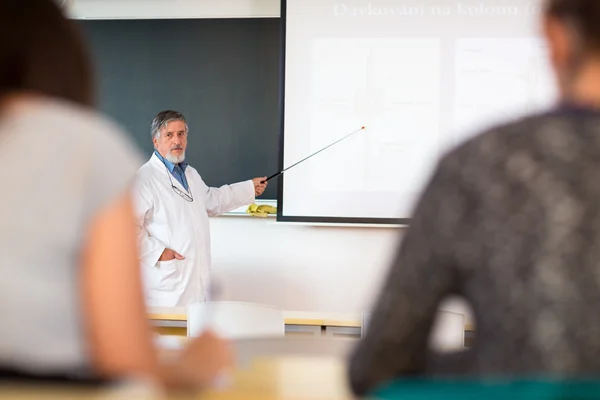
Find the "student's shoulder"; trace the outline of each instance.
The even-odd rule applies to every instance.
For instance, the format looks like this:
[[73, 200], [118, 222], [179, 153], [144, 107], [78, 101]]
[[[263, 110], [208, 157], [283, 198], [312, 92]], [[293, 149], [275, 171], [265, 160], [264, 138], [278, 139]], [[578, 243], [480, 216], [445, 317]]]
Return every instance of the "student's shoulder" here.
[[561, 127], [568, 132], [571, 120], [571, 116], [558, 112], [550, 111], [516, 119], [492, 126], [460, 144], [443, 155], [441, 163], [458, 166], [468, 164], [476, 164], [480, 165], [489, 164], [504, 160], [510, 155], [518, 151], [525, 152], [533, 150], [539, 146], [542, 136], [550, 129]]
[[39, 97], [31, 100], [27, 112], [22, 114], [17, 121], [24, 133], [32, 139], [39, 139], [41, 143], [50, 143], [55, 147], [69, 148], [69, 152], [65, 156], [65, 160], [73, 159], [82, 162], [86, 162], [95, 169], [104, 166], [109, 170], [121, 168], [124, 175], [133, 174], [143, 162], [140, 151], [132, 139], [122, 127], [114, 121], [93, 109], [69, 102], [53, 98]]
[[39, 117], [52, 124], [62, 125], [69, 128], [64, 130], [65, 135], [71, 135], [73, 139], [78, 139], [82, 141], [97, 142], [103, 142], [110, 141], [130, 147], [134, 147], [130, 137], [120, 125], [110, 118], [92, 109], [76, 104], [56, 99], [43, 98], [38, 101], [40, 106], [35, 109]]

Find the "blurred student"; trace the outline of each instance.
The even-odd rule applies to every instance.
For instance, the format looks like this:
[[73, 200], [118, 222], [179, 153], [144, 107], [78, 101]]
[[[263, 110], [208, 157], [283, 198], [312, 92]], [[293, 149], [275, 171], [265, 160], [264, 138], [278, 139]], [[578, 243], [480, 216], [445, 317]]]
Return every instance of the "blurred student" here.
[[[551, 61], [562, 97], [562, 104], [552, 111], [497, 127], [459, 147], [441, 160], [415, 211], [410, 225], [373, 312], [369, 331], [352, 356], [349, 373], [352, 389], [360, 395], [394, 378], [419, 374], [465, 374], [473, 376], [517, 375], [554, 377], [597, 376], [600, 372], [600, 264], [600, 18], [600, 0], [550, 0], [545, 3], [543, 18], [544, 33], [550, 48]], [[457, 354], [437, 355], [427, 352], [428, 337], [441, 299], [452, 294], [462, 295], [472, 304], [476, 318], [477, 334], [474, 348]]]
[[53, 0], [3, 0], [0, 16], [0, 181], [2, 185], [0, 200], [0, 313], [2, 320], [0, 339], [0, 380], [44, 380], [68, 382], [99, 382], [130, 378], [150, 380], [165, 387], [200, 387], [208, 384], [231, 360], [227, 346], [215, 336], [207, 334], [195, 341], [169, 365], [159, 364], [144, 306], [137, 249], [135, 220], [129, 195], [129, 185], [142, 161], [118, 128], [93, 112], [93, 80], [85, 47], [75, 25], [65, 18]]

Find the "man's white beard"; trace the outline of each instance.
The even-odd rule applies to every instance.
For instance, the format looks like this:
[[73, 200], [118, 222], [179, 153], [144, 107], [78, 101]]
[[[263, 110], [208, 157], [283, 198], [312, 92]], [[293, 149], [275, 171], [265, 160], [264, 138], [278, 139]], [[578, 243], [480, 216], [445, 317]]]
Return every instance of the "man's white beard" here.
[[170, 162], [174, 164], [178, 164], [184, 161], [185, 159], [185, 151], [183, 151], [181, 155], [177, 156], [173, 155], [171, 152], [167, 153], [166, 157], [165, 158]]

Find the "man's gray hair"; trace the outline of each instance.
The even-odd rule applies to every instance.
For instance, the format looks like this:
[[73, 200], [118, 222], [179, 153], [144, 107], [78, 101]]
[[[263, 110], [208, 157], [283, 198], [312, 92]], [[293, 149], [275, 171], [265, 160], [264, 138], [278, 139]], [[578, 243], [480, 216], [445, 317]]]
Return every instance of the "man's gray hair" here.
[[185, 123], [186, 132], [188, 131], [188, 127], [187, 122], [183, 114], [179, 112], [172, 110], [167, 110], [159, 112], [152, 121], [151, 126], [151, 135], [152, 139], [160, 137], [160, 130], [168, 125], [169, 122], [176, 121], [181, 121]]

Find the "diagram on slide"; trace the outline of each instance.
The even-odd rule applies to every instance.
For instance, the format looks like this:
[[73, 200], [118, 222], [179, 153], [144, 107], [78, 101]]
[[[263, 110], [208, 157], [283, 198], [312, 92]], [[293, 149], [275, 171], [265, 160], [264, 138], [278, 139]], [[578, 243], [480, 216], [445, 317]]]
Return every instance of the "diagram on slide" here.
[[553, 104], [557, 95], [551, 71], [547, 59], [547, 47], [541, 39], [533, 38], [479, 38], [457, 40], [455, 52], [455, 122], [453, 135], [456, 142], [460, 142], [485, 129], [508, 120], [526, 116], [543, 110]]
[[368, 39], [319, 39], [313, 44], [310, 86], [310, 142], [311, 152], [319, 149], [364, 125], [366, 130], [331, 148], [325, 156], [317, 157], [311, 165], [312, 175], [321, 179], [310, 179], [316, 189], [342, 191], [397, 191], [421, 186], [424, 174], [428, 174], [434, 160], [440, 132], [440, 45], [437, 39]]

